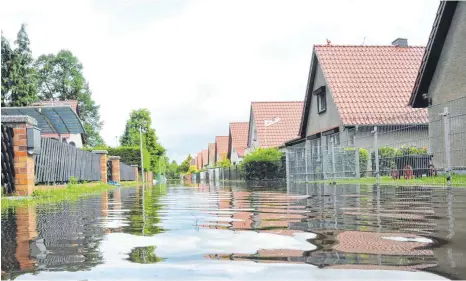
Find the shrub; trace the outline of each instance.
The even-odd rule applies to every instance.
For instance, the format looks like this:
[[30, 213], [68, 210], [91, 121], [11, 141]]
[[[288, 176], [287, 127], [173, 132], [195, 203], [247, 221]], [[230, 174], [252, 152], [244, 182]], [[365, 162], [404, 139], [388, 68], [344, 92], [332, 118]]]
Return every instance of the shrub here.
[[224, 168], [228, 168], [232, 166], [232, 165], [230, 161], [230, 159], [226, 158], [217, 162], [217, 167]]
[[[360, 177], [365, 177], [366, 175], [367, 169], [367, 165], [369, 158], [369, 154], [368, 150], [363, 148], [359, 148], [359, 163]], [[347, 154], [347, 158], [350, 164], [351, 165], [355, 165], [354, 161], [355, 161], [354, 153], [355, 149], [356, 148], [348, 147], [344, 149]]]
[[251, 153], [246, 155], [244, 159], [240, 165], [240, 170], [244, 170], [245, 180], [252, 180], [277, 179], [286, 177], [285, 165], [284, 163], [285, 159], [284, 154], [276, 148], [260, 148], [255, 151]]
[[241, 162], [244, 163], [244, 164], [248, 162], [255, 161], [255, 162], [262, 161], [280, 161], [284, 153], [280, 151], [276, 148], [259, 148], [253, 152], [250, 153], [245, 156], [243, 161]]

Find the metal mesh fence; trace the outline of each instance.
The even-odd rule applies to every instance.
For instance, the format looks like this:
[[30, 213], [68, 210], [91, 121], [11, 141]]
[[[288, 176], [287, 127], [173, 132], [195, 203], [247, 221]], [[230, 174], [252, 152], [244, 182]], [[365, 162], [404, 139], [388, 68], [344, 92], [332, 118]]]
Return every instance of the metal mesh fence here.
[[336, 133], [320, 135], [316, 138], [301, 144], [287, 148], [287, 163], [289, 171], [289, 179], [294, 182], [311, 182], [323, 180], [330, 180], [364, 178], [374, 178], [378, 181], [413, 180], [449, 184], [452, 177], [455, 184], [466, 184], [466, 97], [449, 102], [431, 106], [427, 109], [419, 109], [396, 116], [391, 115], [390, 118], [380, 118], [377, 125], [363, 125], [346, 127]]

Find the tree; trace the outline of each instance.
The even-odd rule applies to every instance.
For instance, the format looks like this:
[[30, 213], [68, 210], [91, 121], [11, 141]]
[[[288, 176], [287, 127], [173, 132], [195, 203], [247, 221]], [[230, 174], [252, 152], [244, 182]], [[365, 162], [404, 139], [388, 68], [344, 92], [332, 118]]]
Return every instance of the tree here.
[[179, 178], [179, 173], [178, 171], [179, 167], [177, 163], [173, 160], [168, 167], [168, 174], [167, 172], [168, 177], [174, 179]]
[[140, 142], [140, 136], [139, 132], [140, 128], [142, 129], [143, 141], [143, 145], [149, 152], [151, 156], [151, 170], [160, 172], [158, 167], [159, 161], [159, 157], [165, 155], [165, 149], [158, 141], [155, 131], [152, 127], [152, 121], [150, 115], [150, 111], [147, 109], [139, 109], [137, 110], [133, 110], [130, 114], [130, 116], [126, 124], [124, 133], [120, 139], [120, 144], [123, 146], [139, 146]]
[[87, 139], [87, 146], [91, 147], [105, 145], [99, 133], [104, 123], [100, 120], [99, 107], [92, 98], [92, 91], [82, 72], [83, 67], [78, 58], [73, 55], [71, 51], [66, 50], [62, 50], [55, 54], [41, 55], [34, 64], [38, 74], [38, 82], [39, 96], [40, 100], [78, 100], [79, 116], [82, 121], [86, 131]]
[[190, 154], [189, 153], [187, 157], [179, 166], [178, 172], [179, 171], [181, 173], [187, 173], [191, 165], [191, 162], [192, 158]]
[[1, 105], [2, 107], [6, 106], [8, 99], [8, 93], [10, 92], [11, 84], [10, 77], [12, 68], [13, 52], [10, 45], [9, 41], [4, 37], [2, 31], [1, 36]]
[[35, 69], [33, 65], [33, 59], [30, 47], [30, 42], [26, 30], [26, 25], [22, 24], [15, 41], [16, 49], [12, 50], [7, 40], [2, 36], [2, 73], [1, 78], [2, 101], [2, 106], [27, 106], [37, 100], [37, 77]]

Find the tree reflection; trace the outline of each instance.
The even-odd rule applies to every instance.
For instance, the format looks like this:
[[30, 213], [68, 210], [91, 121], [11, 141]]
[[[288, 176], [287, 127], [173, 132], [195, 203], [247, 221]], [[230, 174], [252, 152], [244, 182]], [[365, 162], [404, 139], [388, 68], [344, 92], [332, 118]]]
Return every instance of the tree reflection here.
[[129, 260], [132, 262], [144, 264], [148, 264], [160, 262], [164, 260], [165, 259], [156, 256], [155, 251], [156, 246], [149, 246], [145, 247], [137, 247], [132, 250], [129, 256]]
[[151, 236], [163, 232], [164, 230], [160, 225], [161, 220], [159, 212], [162, 208], [160, 201], [160, 197], [166, 194], [166, 185], [157, 185], [157, 186], [141, 188], [137, 190], [136, 196], [136, 200], [130, 211], [128, 221], [129, 219], [129, 226], [123, 228], [123, 232], [133, 234], [131, 235], [146, 236]]

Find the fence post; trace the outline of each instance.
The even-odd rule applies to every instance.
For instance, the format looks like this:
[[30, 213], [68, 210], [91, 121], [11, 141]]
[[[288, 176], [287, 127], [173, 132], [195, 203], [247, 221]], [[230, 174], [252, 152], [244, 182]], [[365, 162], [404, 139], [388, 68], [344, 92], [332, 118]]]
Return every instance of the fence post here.
[[286, 161], [285, 168], [286, 176], [287, 186], [288, 186], [291, 180], [290, 167], [290, 158], [289, 154], [290, 152], [290, 148], [285, 148], [285, 163]]
[[446, 169], [447, 175], [447, 185], [451, 187], [451, 169], [452, 171], [451, 162], [451, 157], [450, 136], [450, 119], [449, 121], [450, 116], [448, 111], [448, 107], [444, 107], [444, 111], [441, 115], [443, 119], [444, 125], [444, 132], [445, 152]]
[[360, 169], [359, 156], [359, 149], [358, 144], [357, 146], [355, 142], [354, 144], [355, 150], [355, 171], [356, 175], [355, 175], [357, 179], [360, 179], [361, 173]]
[[309, 180], [309, 156], [311, 151], [310, 140], [306, 140], [305, 143], [304, 153], [305, 161], [305, 174], [306, 172], [305, 178], [305, 182], [308, 182]]
[[121, 176], [120, 173], [120, 156], [109, 156], [109, 159], [112, 163], [112, 181], [119, 183], [120, 183]]
[[35, 127], [38, 123], [35, 119], [28, 116], [2, 116], [1, 119], [3, 125], [13, 128], [13, 149], [14, 155], [13, 159], [14, 167], [14, 173], [15, 189], [18, 195], [23, 196], [31, 195], [34, 190], [35, 184], [35, 164], [33, 156], [28, 153], [27, 140], [27, 129]]
[[332, 177], [334, 181], [336, 177], [335, 160], [335, 150], [334, 152], [335, 147], [334, 147], [335, 145], [334, 138], [331, 138], [330, 143], [331, 141], [331, 146], [332, 162]]
[[377, 184], [380, 184], [380, 180], [379, 165], [379, 160], [378, 141], [378, 137], [377, 126], [374, 126], [373, 135], [374, 133], [374, 146], [375, 160], [375, 164], [376, 172], [375, 170], [376, 176]]
[[105, 184], [107, 184], [107, 157], [108, 151], [106, 150], [93, 150], [92, 153], [99, 154], [100, 156], [100, 166], [101, 182]]

